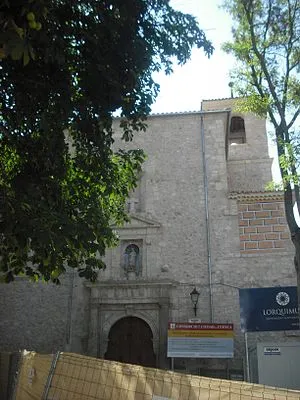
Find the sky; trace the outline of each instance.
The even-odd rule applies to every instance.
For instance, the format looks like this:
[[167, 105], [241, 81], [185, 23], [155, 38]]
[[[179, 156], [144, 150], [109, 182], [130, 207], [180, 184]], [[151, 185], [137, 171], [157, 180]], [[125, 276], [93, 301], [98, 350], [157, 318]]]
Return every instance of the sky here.
[[[196, 17], [200, 26], [205, 32], [206, 36], [212, 43], [215, 49], [212, 56], [208, 58], [202, 49], [194, 49], [190, 60], [183, 66], [174, 65], [174, 72], [167, 76], [162, 72], [154, 75], [155, 80], [160, 86], [160, 92], [155, 103], [152, 107], [152, 113], [158, 113], [184, 111], [195, 111], [200, 110], [202, 100], [207, 99], [224, 98], [232, 96], [228, 85], [230, 81], [230, 70], [235, 66], [235, 61], [233, 57], [224, 53], [221, 49], [223, 42], [231, 40], [231, 31], [232, 21], [230, 16], [220, 7], [222, 0], [170, 0], [172, 7], [186, 13], [190, 13]], [[280, 179], [276, 148], [271, 138], [269, 138], [269, 151], [270, 157], [275, 158], [272, 168], [273, 179], [279, 183]], [[268, 124], [267, 130], [272, 129]]]
[[221, 4], [221, 0], [171, 0], [171, 5], [176, 9], [194, 15], [197, 19], [202, 30], [204, 30], [207, 37], [213, 44], [215, 48], [213, 55], [209, 58], [207, 57], [202, 49], [194, 49], [190, 61], [182, 67], [175, 66], [173, 75], [166, 76], [162, 73], [156, 74], [155, 79], [160, 85], [160, 93], [155, 103], [152, 108], [152, 112], [189, 111], [200, 110], [201, 100], [206, 99], [230, 97], [230, 89], [228, 85], [230, 81], [229, 74], [229, 70], [234, 66], [234, 60], [231, 56], [227, 55], [220, 49], [223, 42], [231, 39], [231, 21], [230, 16], [226, 14], [224, 10], [219, 9], [218, 5]]

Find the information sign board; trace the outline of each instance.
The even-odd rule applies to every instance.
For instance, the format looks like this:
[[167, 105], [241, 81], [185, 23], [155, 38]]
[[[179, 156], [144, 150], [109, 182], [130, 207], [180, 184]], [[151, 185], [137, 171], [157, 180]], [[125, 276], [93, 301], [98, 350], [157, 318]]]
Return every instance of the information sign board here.
[[298, 299], [297, 296], [297, 287], [293, 286], [288, 287], [276, 287], [239, 289], [241, 328], [243, 332], [268, 331], [272, 331], [295, 330], [299, 329]]
[[183, 323], [174, 322], [170, 322], [168, 328], [168, 347], [167, 356], [177, 358], [177, 357], [188, 358], [233, 358], [234, 349], [233, 348], [233, 324], [199, 323], [191, 323], [187, 322]]

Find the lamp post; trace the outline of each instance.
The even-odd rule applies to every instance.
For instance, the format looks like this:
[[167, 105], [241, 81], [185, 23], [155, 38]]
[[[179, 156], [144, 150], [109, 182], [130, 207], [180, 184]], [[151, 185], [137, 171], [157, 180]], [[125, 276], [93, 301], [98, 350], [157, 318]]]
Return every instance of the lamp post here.
[[195, 316], [196, 318], [197, 312], [197, 305], [200, 293], [197, 290], [195, 286], [194, 288], [190, 294], [191, 300], [193, 304], [193, 307]]

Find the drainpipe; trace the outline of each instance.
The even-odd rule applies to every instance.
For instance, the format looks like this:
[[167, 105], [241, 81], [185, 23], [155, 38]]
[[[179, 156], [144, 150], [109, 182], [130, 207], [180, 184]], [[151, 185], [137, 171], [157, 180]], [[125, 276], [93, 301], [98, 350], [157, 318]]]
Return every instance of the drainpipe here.
[[75, 275], [77, 271], [73, 268], [71, 273], [70, 282], [69, 294], [68, 298], [67, 311], [67, 315], [66, 334], [66, 338], [65, 351], [71, 351], [72, 328], [72, 315], [74, 288], [74, 283]]
[[213, 322], [214, 318], [213, 307], [212, 284], [212, 278], [211, 255], [211, 249], [210, 226], [209, 214], [208, 199], [208, 191], [207, 168], [206, 161], [205, 146], [204, 125], [203, 116], [202, 112], [200, 116], [201, 120], [201, 125], [200, 129], [201, 135], [202, 159], [203, 163], [204, 187], [205, 209], [206, 232], [207, 246], [207, 258], [208, 274], [209, 296], [209, 306], [210, 322]]
[[[204, 180], [204, 186], [205, 208], [206, 232], [207, 256], [208, 276], [209, 296], [210, 322], [214, 321], [213, 297], [212, 290], [212, 272], [211, 249], [210, 221], [209, 215], [208, 194], [208, 188], [207, 167], [206, 158], [205, 145], [204, 122], [203, 115], [208, 114], [220, 113], [227, 112], [228, 116], [230, 112], [229, 108], [224, 110], [200, 111], [200, 120], [201, 118], [200, 127], [201, 142], [202, 152], [203, 170]], [[227, 136], [227, 128], [226, 126], [226, 138]]]

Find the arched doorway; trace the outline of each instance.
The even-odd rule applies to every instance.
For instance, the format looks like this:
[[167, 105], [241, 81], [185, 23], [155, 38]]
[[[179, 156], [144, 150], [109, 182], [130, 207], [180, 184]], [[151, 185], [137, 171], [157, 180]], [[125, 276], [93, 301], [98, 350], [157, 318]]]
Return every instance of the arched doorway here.
[[151, 329], [147, 323], [141, 319], [136, 317], [125, 317], [115, 323], [110, 330], [108, 339], [109, 339], [107, 351], [105, 354], [105, 359], [123, 362], [125, 363], [136, 364], [148, 367], [156, 367], [156, 359], [153, 347], [153, 335]]

